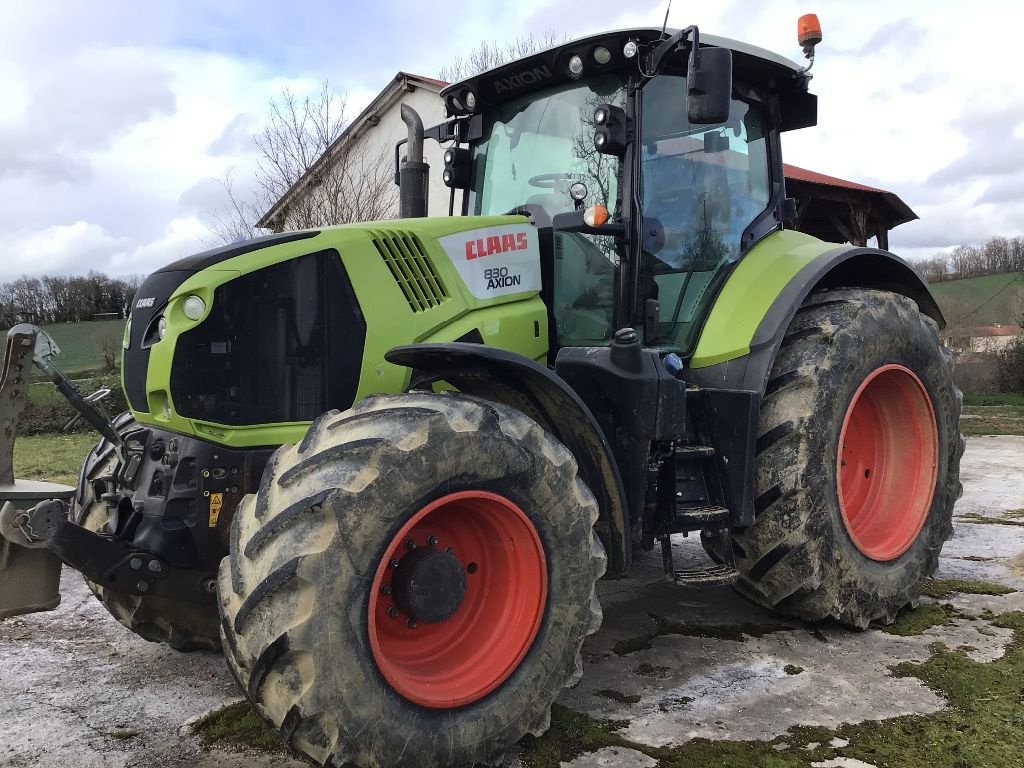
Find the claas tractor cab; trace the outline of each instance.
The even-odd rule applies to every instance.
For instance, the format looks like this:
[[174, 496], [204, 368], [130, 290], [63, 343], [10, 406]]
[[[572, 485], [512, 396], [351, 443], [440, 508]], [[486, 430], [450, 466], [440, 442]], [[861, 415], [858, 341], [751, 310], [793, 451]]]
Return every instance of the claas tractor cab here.
[[[410, 135], [395, 151], [403, 219], [270, 235], [185, 258], [151, 274], [138, 292], [124, 338], [123, 385], [131, 410], [115, 419], [86, 459], [74, 500], [5, 510], [0, 529], [11, 544], [53, 553], [82, 573], [113, 616], [140, 635], [182, 649], [221, 648], [246, 697], [292, 748], [319, 765], [469, 766], [547, 729], [552, 701], [581, 677], [580, 645], [602, 622], [595, 581], [628, 575], [635, 554], [660, 546], [667, 579], [683, 587], [731, 584], [749, 599], [788, 615], [864, 627], [915, 600], [950, 532], [963, 444], [950, 355], [938, 340], [943, 318], [925, 283], [903, 260], [883, 250], [826, 243], [794, 230], [783, 170], [780, 135], [817, 122], [807, 65], [690, 27], [682, 30], [635, 29], [592, 35], [492, 69], [443, 90], [448, 120], [427, 129], [411, 107], [402, 110]], [[443, 180], [452, 189], [450, 217], [426, 218], [429, 169], [421, 157], [424, 140], [445, 144]], [[671, 535], [698, 532], [709, 559], [703, 567], [680, 570], [673, 561]], [[799, 39], [810, 58], [821, 35], [815, 18], [803, 18]]]

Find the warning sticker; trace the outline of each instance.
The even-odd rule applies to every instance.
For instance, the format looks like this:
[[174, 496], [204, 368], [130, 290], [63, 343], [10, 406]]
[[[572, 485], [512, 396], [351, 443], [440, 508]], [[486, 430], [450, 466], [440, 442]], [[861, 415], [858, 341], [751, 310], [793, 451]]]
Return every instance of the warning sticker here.
[[458, 233], [440, 238], [440, 242], [472, 295], [479, 299], [541, 290], [541, 278], [538, 237], [536, 228], [525, 223], [490, 227]]
[[212, 493], [210, 496], [209, 528], [215, 528], [217, 524], [223, 503], [223, 493]]

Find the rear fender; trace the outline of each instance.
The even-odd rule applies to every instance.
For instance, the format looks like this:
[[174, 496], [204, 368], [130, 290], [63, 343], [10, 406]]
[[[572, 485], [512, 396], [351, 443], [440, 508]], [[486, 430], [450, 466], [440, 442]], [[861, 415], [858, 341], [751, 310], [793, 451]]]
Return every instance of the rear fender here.
[[[797, 233], [785, 232], [797, 247], [788, 253], [758, 253], [755, 248], [739, 265], [720, 294], [705, 326], [706, 331], [715, 319], [721, 324], [739, 303], [749, 307], [752, 301], [763, 302], [764, 308], [753, 332], [718, 346], [724, 359], [716, 359], [714, 347], [702, 337], [685, 379], [708, 390], [726, 390], [721, 394], [747, 401], [752, 406], [744, 410], [729, 408], [730, 417], [742, 418], [747, 424], [729, 423], [719, 430], [717, 419], [710, 419], [708, 441], [716, 448], [727, 504], [732, 511], [734, 526], [749, 526], [754, 520], [754, 478], [760, 401], [786, 331], [803, 302], [812, 292], [840, 288], [859, 288], [889, 291], [909, 297], [943, 329], [945, 320], [925, 281], [908, 263], [891, 253], [877, 249], [847, 246], [836, 247]], [[745, 296], [743, 287], [728, 284], [742, 275], [743, 263], [753, 258], [765, 258], [767, 262], [757, 265], [758, 270], [789, 271], [784, 283], [772, 296], [756, 296], [756, 281], [750, 281], [749, 295]], [[699, 357], [702, 346], [713, 354]]]
[[422, 344], [394, 347], [385, 356], [389, 362], [413, 369], [413, 383], [443, 380], [464, 393], [506, 404], [527, 414], [566, 446], [576, 458], [581, 477], [594, 494], [599, 504], [600, 516], [596, 528], [608, 555], [608, 575], [622, 575], [630, 565], [631, 551], [623, 485], [608, 442], [590, 410], [568, 384], [547, 368], [522, 355], [502, 349], [464, 342]]

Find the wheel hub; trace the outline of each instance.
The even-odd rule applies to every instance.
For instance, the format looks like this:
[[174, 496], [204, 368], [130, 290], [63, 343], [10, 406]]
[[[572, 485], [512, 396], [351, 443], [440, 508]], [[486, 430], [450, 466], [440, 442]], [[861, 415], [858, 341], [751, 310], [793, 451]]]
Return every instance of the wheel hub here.
[[391, 589], [395, 604], [401, 612], [414, 620], [430, 623], [443, 621], [453, 615], [462, 603], [466, 589], [466, 569], [453, 553], [426, 547], [414, 549], [400, 560], [392, 578]]
[[547, 599], [547, 570], [544, 549], [537, 530], [524, 510], [507, 498], [486, 490], [457, 491], [436, 499], [412, 514], [385, 548], [369, 591], [367, 632], [374, 659], [382, 676], [400, 696], [427, 708], [448, 709], [476, 702], [500, 686], [522, 662], [540, 629]]

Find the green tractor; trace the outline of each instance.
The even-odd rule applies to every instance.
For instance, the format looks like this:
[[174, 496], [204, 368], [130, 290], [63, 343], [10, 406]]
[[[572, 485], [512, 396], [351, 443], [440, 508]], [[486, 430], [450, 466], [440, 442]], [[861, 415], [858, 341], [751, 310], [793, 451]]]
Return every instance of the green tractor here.
[[[944, 320], [927, 286], [910, 266], [886, 250], [830, 244], [791, 229], [795, 207], [786, 194], [779, 137], [817, 122], [807, 69], [770, 52], [689, 29], [637, 29], [592, 35], [498, 67], [443, 90], [449, 120], [428, 130], [408, 107], [405, 157], [397, 166], [403, 219], [276, 234], [184, 258], [150, 275], [135, 298], [124, 339], [123, 386], [132, 412], [117, 418], [88, 457], [66, 521], [46, 503], [21, 514], [22, 526], [0, 526], [11, 542], [49, 550], [83, 574], [114, 617], [141, 636], [182, 650], [222, 648], [234, 677], [256, 709], [293, 749], [319, 765], [468, 766], [548, 728], [552, 701], [581, 678], [581, 644], [602, 623], [595, 582], [628, 574], [635, 554], [660, 545], [667, 576], [683, 587], [731, 584], [755, 603], [810, 621], [833, 619], [856, 628], [893, 620], [935, 570], [959, 493], [961, 397], [938, 333]], [[462, 216], [424, 218], [428, 170], [421, 157], [425, 138], [448, 144], [442, 178], [462, 199]], [[688, 571], [673, 564], [671, 535], [699, 532], [709, 563]], [[821, 34], [804, 19], [801, 40], [810, 59]]]

